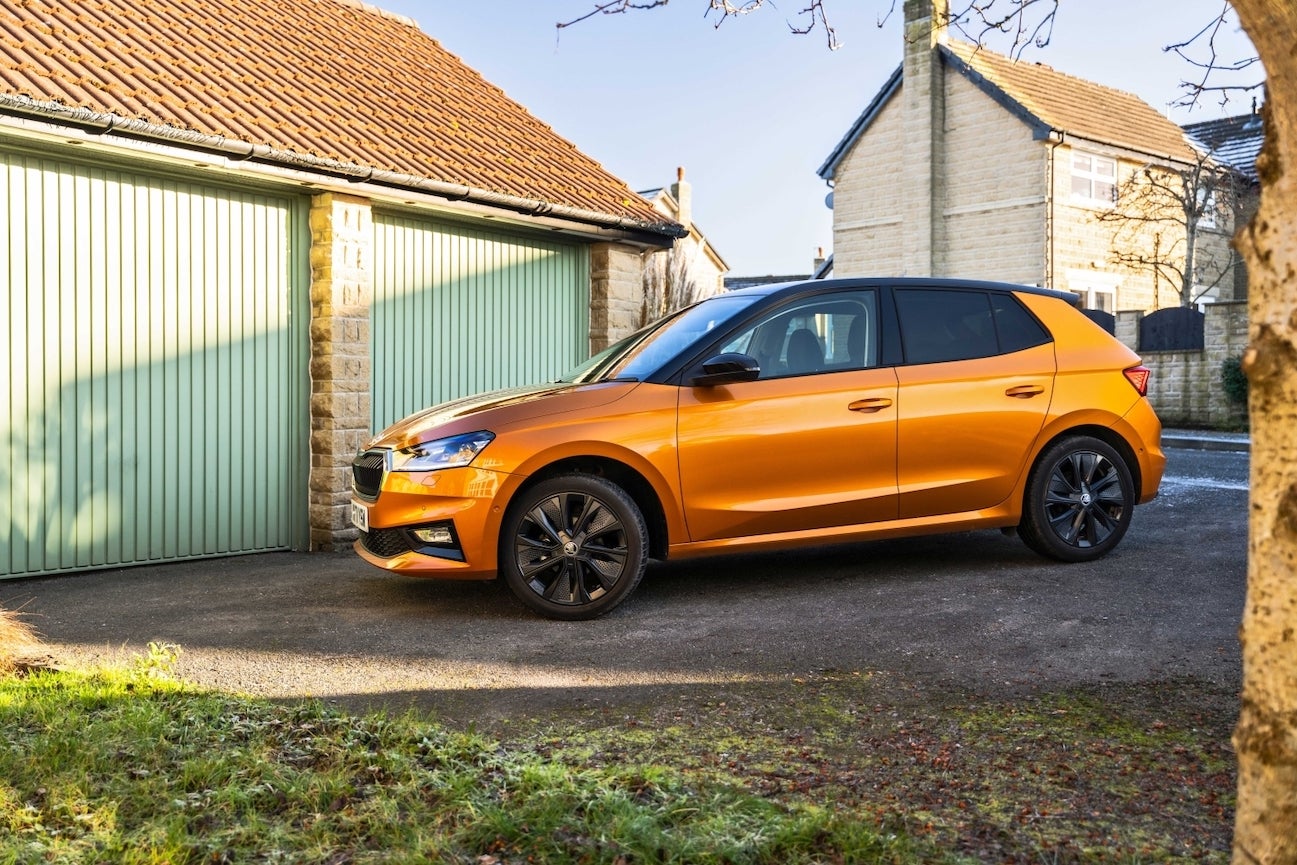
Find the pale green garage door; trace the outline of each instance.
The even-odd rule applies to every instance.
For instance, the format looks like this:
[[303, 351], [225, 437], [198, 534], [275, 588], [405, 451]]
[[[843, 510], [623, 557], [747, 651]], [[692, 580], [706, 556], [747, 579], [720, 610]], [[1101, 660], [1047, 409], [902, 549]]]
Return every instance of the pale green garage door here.
[[372, 425], [375, 431], [421, 408], [472, 393], [552, 380], [584, 360], [589, 354], [589, 258], [586, 246], [384, 214], [374, 215], [376, 276], [371, 322]]
[[308, 259], [304, 204], [295, 199], [146, 176], [11, 151], [0, 155], [0, 271], [9, 283], [0, 308], [0, 385], [6, 388], [0, 410], [0, 569], [4, 576], [25, 576], [302, 546], [306, 535]]

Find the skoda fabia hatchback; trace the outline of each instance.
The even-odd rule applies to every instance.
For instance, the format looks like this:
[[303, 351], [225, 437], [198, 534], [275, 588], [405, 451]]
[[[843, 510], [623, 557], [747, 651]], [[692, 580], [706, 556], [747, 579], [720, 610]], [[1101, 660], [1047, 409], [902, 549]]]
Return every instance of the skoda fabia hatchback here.
[[352, 520], [360, 530], [357, 553], [376, 566], [414, 576], [485, 579], [501, 574], [522, 603], [553, 619], [588, 619], [613, 609], [636, 588], [649, 560], [988, 528], [1014, 528], [1033, 551], [1064, 562], [1091, 561], [1111, 551], [1128, 531], [1134, 506], [1155, 497], [1164, 467], [1158, 420], [1146, 397], [1148, 374], [1137, 356], [1082, 314], [1070, 294], [1006, 284], [948, 280], [864, 279], [804, 282], [724, 293], [667, 317], [615, 344], [557, 382], [471, 397], [428, 408], [386, 429], [355, 458]]

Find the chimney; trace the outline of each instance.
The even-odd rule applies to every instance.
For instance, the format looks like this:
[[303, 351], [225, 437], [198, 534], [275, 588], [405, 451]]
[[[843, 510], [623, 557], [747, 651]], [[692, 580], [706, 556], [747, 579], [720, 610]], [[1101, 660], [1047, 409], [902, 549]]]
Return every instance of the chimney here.
[[825, 259], [823, 247], [818, 247], [813, 261], [812, 274], [816, 273], [824, 263]]
[[677, 218], [678, 222], [687, 229], [692, 229], [692, 195], [691, 184], [685, 180], [685, 171], [684, 167], [677, 167], [677, 182], [671, 186], [670, 190], [678, 205], [679, 212]]
[[902, 77], [902, 104], [904, 135], [901, 181], [907, 190], [903, 230], [905, 273], [910, 276], [940, 276], [939, 260], [944, 243], [943, 218], [944, 182], [941, 168], [945, 161], [944, 134], [945, 99], [944, 78], [936, 47], [946, 41], [949, 18], [949, 0], [904, 0], [904, 53]]

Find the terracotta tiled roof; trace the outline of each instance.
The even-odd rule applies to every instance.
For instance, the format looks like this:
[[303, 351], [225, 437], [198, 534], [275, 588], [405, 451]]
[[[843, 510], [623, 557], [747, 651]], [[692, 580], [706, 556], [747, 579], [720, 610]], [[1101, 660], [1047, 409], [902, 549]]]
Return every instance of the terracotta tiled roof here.
[[0, 93], [241, 142], [320, 160], [474, 188], [507, 197], [617, 217], [655, 234], [680, 233], [647, 202], [406, 19], [348, 0], [24, 0], [0, 4]]
[[1137, 96], [1063, 73], [1043, 64], [1012, 60], [1002, 55], [967, 43], [952, 41], [944, 46], [944, 51], [958, 69], [981, 86], [989, 85], [1020, 106], [1030, 117], [1066, 134], [1154, 156], [1193, 161], [1195, 155], [1181, 128]]

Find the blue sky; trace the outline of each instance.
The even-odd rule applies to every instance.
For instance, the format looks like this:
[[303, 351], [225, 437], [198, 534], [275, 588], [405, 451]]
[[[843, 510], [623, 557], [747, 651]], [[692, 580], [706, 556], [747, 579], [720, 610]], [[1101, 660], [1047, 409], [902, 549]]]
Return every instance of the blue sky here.
[[[892, 0], [827, 0], [842, 48], [829, 52], [822, 34], [790, 35], [786, 21], [805, 4], [790, 0], [714, 28], [704, 0], [678, 0], [652, 11], [597, 17], [558, 32], [554, 25], [592, 9], [591, 0], [372, 0], [375, 5], [411, 17], [423, 30], [636, 190], [669, 185], [682, 165], [694, 190], [694, 219], [738, 275], [807, 273], [818, 247], [831, 251], [831, 214], [823, 202], [828, 189], [815, 172], [898, 63], [902, 52], [899, 0], [889, 21], [879, 26]], [[1028, 51], [1026, 59], [1137, 94], [1159, 109], [1181, 97], [1181, 82], [1196, 72], [1163, 47], [1190, 38], [1221, 9], [1221, 0], [1063, 0], [1050, 46]], [[1248, 111], [1251, 96], [1235, 94], [1223, 109], [1213, 95], [1191, 113], [1169, 109], [1179, 123]], [[1229, 59], [1252, 54], [1246, 38], [1233, 26], [1227, 34]], [[1251, 82], [1256, 72], [1229, 79]]]

